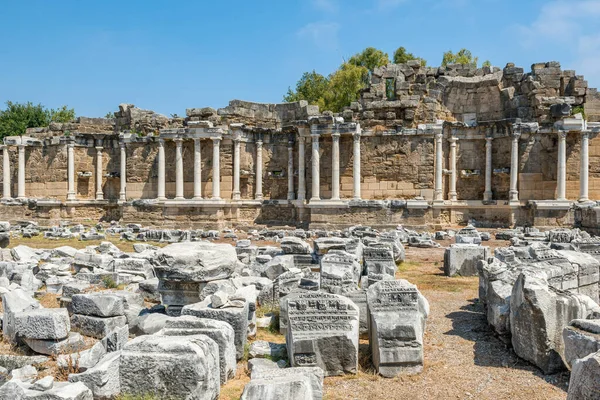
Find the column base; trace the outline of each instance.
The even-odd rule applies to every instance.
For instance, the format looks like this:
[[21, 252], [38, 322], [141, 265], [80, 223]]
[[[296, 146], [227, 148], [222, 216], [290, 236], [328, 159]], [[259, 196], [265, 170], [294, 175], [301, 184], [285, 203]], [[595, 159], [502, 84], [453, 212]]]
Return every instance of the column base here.
[[594, 202], [592, 201], [587, 197], [583, 198], [578, 199], [578, 202], [581, 203], [587, 203]]
[[287, 198], [287, 200], [294, 200], [294, 196], [295, 197], [293, 193], [288, 193]]
[[186, 199], [182, 196], [178, 196], [173, 199], [179, 201], [185, 200]]
[[493, 196], [492, 192], [484, 192], [484, 197], [483, 201], [490, 202], [488, 201], [492, 201], [492, 196]]
[[232, 200], [236, 200], [237, 201], [241, 200], [241, 193], [239, 192], [233, 192], [232, 196]]
[[168, 199], [165, 197], [157, 197], [156, 200], [163, 202], [161, 201], [165, 201]]
[[195, 196], [191, 199], [194, 200], [203, 200], [203, 197], [201, 196]]
[[255, 200], [263, 200], [263, 195], [256, 195], [255, 198]]

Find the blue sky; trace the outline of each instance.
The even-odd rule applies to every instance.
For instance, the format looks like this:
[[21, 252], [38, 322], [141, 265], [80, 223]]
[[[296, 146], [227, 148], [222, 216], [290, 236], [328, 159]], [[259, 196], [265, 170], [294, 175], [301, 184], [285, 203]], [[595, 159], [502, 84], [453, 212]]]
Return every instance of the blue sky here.
[[565, 1], [561, 0], [401, 0], [153, 1], [5, 0], [0, 6], [0, 101], [30, 101], [54, 108], [64, 104], [74, 107], [78, 115], [103, 116], [125, 102], [166, 114], [184, 114], [187, 107], [224, 107], [232, 98], [261, 102], [279, 102], [289, 86], [293, 86], [302, 73], [313, 69], [323, 74], [331, 73], [346, 58], [368, 46], [380, 48], [391, 55], [399, 45], [427, 60], [429, 65], [439, 65], [444, 51], [468, 48], [483, 61], [487, 59], [501, 68], [510, 61], [529, 70], [531, 63], [554, 60], [560, 61], [564, 69], [574, 69], [585, 76], [593, 88], [600, 85], [600, 0]]

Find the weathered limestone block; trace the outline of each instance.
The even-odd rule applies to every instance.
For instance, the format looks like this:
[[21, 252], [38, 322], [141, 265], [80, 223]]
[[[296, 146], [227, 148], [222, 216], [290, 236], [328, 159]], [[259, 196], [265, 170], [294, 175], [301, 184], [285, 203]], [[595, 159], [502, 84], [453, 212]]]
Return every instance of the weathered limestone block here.
[[93, 400], [93, 393], [82, 383], [58, 382], [54, 382], [52, 388], [44, 391], [34, 390], [34, 384], [13, 380], [0, 387], [0, 398], [4, 399], [27, 400], [45, 399], [54, 400]]
[[208, 298], [201, 302], [185, 306], [181, 309], [181, 315], [184, 316], [188, 315], [205, 319], [212, 319], [229, 323], [234, 331], [234, 342], [236, 350], [236, 359], [241, 359], [244, 353], [244, 349], [247, 339], [248, 320], [249, 306], [248, 302], [243, 301], [241, 307], [233, 306], [229, 306], [221, 308], [213, 308], [211, 302], [211, 298]]
[[40, 304], [29, 296], [21, 289], [16, 289], [2, 295], [2, 302], [4, 313], [2, 320], [2, 330], [4, 338], [8, 340], [11, 343], [17, 343], [16, 317], [19, 313], [40, 308]]
[[473, 226], [469, 224], [464, 228], [460, 229], [455, 236], [455, 240], [457, 244], [463, 243], [466, 244], [481, 244], [481, 237], [478, 231]]
[[320, 286], [323, 291], [335, 294], [344, 294], [358, 289], [361, 273], [361, 267], [354, 256], [342, 250], [330, 250], [327, 254], [322, 257], [321, 262], [321, 281]]
[[600, 352], [596, 352], [575, 361], [571, 372], [567, 400], [598, 400], [600, 397], [598, 390], [598, 383], [600, 380]]
[[72, 301], [71, 306], [73, 313], [90, 316], [101, 317], [112, 317], [125, 315], [123, 299], [121, 297], [114, 294], [104, 293], [92, 293], [88, 294], [77, 294], [72, 296]]
[[576, 361], [600, 350], [600, 320], [596, 319], [590, 320], [585, 320], [577, 319], [572, 321], [564, 328], [563, 332], [564, 350], [563, 359], [568, 368], [572, 369], [573, 365]]
[[244, 388], [241, 398], [241, 400], [277, 400], [281, 399], [298, 400], [314, 400], [312, 393], [311, 382], [309, 378], [300, 374], [291, 374], [284, 376], [251, 380]]
[[296, 367], [318, 366], [323, 369], [326, 376], [338, 375], [357, 372], [358, 362], [359, 310], [353, 302], [343, 296], [318, 292], [316, 293], [299, 293], [286, 297], [282, 301], [286, 303], [288, 323], [286, 338], [289, 359], [291, 366]]
[[126, 326], [116, 328], [110, 332], [102, 339], [102, 343], [105, 348], [107, 352], [113, 352], [121, 350], [127, 342], [129, 338], [129, 325], [124, 325]]
[[213, 400], [218, 397], [220, 389], [219, 382], [219, 351], [217, 343], [205, 335], [196, 335], [192, 337], [181, 337], [147, 335], [138, 337], [129, 342], [122, 351], [120, 359], [119, 373], [121, 392], [133, 395], [153, 394], [157, 396], [202, 400]]
[[179, 309], [184, 305], [196, 303], [202, 301], [201, 292], [207, 282], [229, 278], [237, 267], [243, 265], [238, 261], [236, 252], [233, 246], [226, 244], [215, 244], [207, 242], [186, 242], [168, 245], [157, 252], [154, 269], [159, 281], [158, 289], [161, 295], [163, 304]]
[[293, 367], [291, 368], [285, 368], [273, 370], [269, 370], [264, 368], [257, 368], [251, 372], [251, 379], [266, 379], [282, 377], [293, 375], [302, 375], [308, 377], [311, 383], [312, 399], [321, 400], [323, 396], [323, 385], [324, 373], [322, 369], [318, 367]]
[[590, 316], [594, 316], [600, 311], [600, 307], [587, 296], [559, 290], [550, 287], [545, 273], [529, 271], [520, 274], [513, 288], [510, 300], [510, 326], [512, 336], [511, 340], [515, 353], [520, 357], [531, 362], [548, 374], [566, 369], [560, 355], [564, 353], [564, 344], [562, 336], [563, 328], [567, 326], [570, 321], [576, 319], [586, 319]]
[[387, 377], [394, 377], [401, 373], [418, 373], [422, 371], [423, 363], [423, 337], [426, 319], [429, 313], [429, 304], [414, 285], [405, 280], [396, 280], [394, 281], [381, 281], [369, 287], [367, 294], [369, 317], [369, 340], [371, 348], [373, 363], [381, 375]]
[[78, 314], [73, 314], [71, 317], [71, 328], [75, 331], [87, 336], [102, 339], [112, 331], [118, 328], [123, 327], [127, 324], [127, 320], [125, 316], [119, 316], [103, 318]]
[[80, 382], [90, 389], [95, 399], [111, 399], [120, 393], [120, 376], [119, 372], [121, 351], [117, 351], [106, 354], [94, 367], [88, 369], [84, 372], [75, 374], [70, 374], [68, 378], [70, 382]]
[[220, 380], [221, 384], [234, 377], [236, 370], [236, 360], [235, 333], [231, 325], [227, 322], [211, 319], [203, 318], [199, 318], [189, 315], [183, 315], [175, 319], [168, 321], [163, 329], [158, 332], [157, 335], [168, 336], [185, 336], [202, 334], [208, 336], [216, 342], [219, 348]]
[[284, 237], [281, 241], [281, 247], [282, 251], [286, 254], [311, 254], [312, 250], [309, 244], [303, 240], [297, 237], [287, 236], [289, 237]]
[[363, 249], [364, 265], [368, 278], [369, 284], [386, 279], [386, 277], [394, 277], [396, 270], [396, 263], [394, 259], [393, 250], [388, 246], [375, 246], [367, 246]]
[[24, 341], [34, 352], [42, 354], [51, 355], [70, 353], [79, 351], [85, 347], [85, 343], [82, 336], [78, 333], [71, 331], [65, 339], [59, 340], [49, 340], [31, 339], [25, 338]]
[[275, 257], [265, 264], [262, 270], [262, 275], [270, 280], [274, 280], [281, 275], [294, 267], [294, 259], [293, 255], [280, 255]]
[[49, 340], [58, 340], [66, 338], [70, 331], [70, 324], [68, 310], [63, 308], [51, 309], [43, 309], [38, 309], [24, 311], [15, 315], [15, 324], [16, 334], [21, 337], [30, 339]]
[[487, 260], [489, 251], [489, 247], [485, 246], [466, 244], [454, 244], [447, 248], [444, 255], [444, 272], [446, 276], [453, 276], [457, 275], [464, 276], [477, 276], [478, 272], [477, 265], [480, 260]]

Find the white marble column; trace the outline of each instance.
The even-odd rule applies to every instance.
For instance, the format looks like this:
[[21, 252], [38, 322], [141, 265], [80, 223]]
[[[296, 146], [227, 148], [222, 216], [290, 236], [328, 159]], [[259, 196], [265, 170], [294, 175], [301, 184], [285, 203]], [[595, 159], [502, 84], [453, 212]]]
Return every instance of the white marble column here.
[[311, 134], [312, 140], [312, 192], [311, 201], [316, 201], [320, 200], [320, 166], [319, 143], [319, 134]]
[[256, 171], [255, 194], [255, 200], [263, 200], [263, 163], [262, 159], [263, 145], [262, 137], [256, 141]]
[[298, 136], [298, 200], [305, 200], [306, 196], [305, 166], [305, 138], [301, 136]]
[[67, 201], [72, 201], [76, 200], [75, 185], [75, 172], [74, 149], [74, 143], [67, 143], [67, 168], [68, 182]]
[[520, 132], [512, 132], [511, 162], [510, 181], [509, 202], [519, 202], [518, 189], [519, 155], [519, 144]]
[[126, 145], [124, 141], [120, 141], [120, 184], [119, 201], [124, 202], [126, 201], [127, 173], [127, 164]]
[[333, 133], [332, 136], [332, 196], [331, 200], [340, 200], [340, 137], [340, 133]]
[[157, 192], [157, 196], [158, 200], [162, 201], [166, 200], [166, 184], [165, 179], [166, 181], [165, 166], [165, 149], [164, 147], [165, 143], [164, 139], [158, 139], [158, 173]]
[[194, 138], [194, 193], [193, 197], [196, 201], [202, 198], [202, 191], [201, 168], [201, 142], [200, 138]]
[[176, 138], [174, 139], [176, 146], [175, 160], [176, 168], [176, 181], [175, 200], [184, 200], [184, 188], [183, 165], [183, 151], [182, 146], [183, 142], [182, 138]]
[[212, 137], [213, 145], [213, 164], [212, 193], [212, 200], [221, 200], [220, 187], [220, 147], [221, 137]]
[[487, 136], [485, 140], [486, 140], [486, 159], [485, 180], [485, 184], [484, 201], [491, 201], [493, 196], [492, 191], [492, 174], [493, 170], [492, 161], [492, 146], [493, 136]]
[[451, 201], [457, 201], [457, 193], [456, 189], [457, 177], [457, 163], [456, 159], [457, 147], [457, 143], [458, 139], [454, 136], [449, 138], [450, 148], [450, 165], [451, 171], [449, 186], [449, 197]]
[[557, 181], [556, 200], [562, 201], [566, 200], [566, 140], [567, 132], [558, 132], [558, 144], [557, 167]]
[[96, 200], [104, 200], [103, 193], [102, 185], [103, 177], [103, 150], [102, 143], [100, 140], [99, 143], [96, 147], [96, 159], [97, 157], [96, 164]]
[[288, 140], [288, 165], [287, 169], [288, 179], [288, 189], [287, 200], [294, 200], [295, 195], [294, 192], [294, 175], [293, 144], [294, 144], [293, 140]]
[[240, 156], [241, 150], [240, 152], [241, 142], [239, 137], [233, 140], [234, 144], [233, 165], [233, 185], [232, 200], [240, 200], [241, 196], [240, 189]]
[[18, 176], [17, 199], [26, 199], [25, 186], [25, 144], [20, 144], [16, 147], [18, 147]]
[[580, 172], [580, 191], [579, 202], [585, 202], [589, 201], [589, 194], [588, 192], [589, 188], [588, 183], [589, 185], [589, 132], [582, 131], [581, 136], [581, 149]]
[[11, 199], [11, 179], [10, 166], [9, 149], [7, 145], [2, 145], [3, 155], [3, 199]]
[[434, 201], [443, 201], [442, 184], [442, 169], [443, 155], [442, 140], [443, 134], [438, 132], [435, 136], [435, 154], [436, 158], [435, 165], [435, 171], [434, 194]]
[[361, 136], [360, 132], [353, 133], [353, 199], [361, 199]]

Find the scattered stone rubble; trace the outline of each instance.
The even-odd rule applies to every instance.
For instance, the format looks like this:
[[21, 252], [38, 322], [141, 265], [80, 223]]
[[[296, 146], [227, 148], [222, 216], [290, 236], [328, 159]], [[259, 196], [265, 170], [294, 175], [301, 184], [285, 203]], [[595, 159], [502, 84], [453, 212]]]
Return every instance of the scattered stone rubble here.
[[[112, 224], [108, 229], [93, 228], [124, 240], [163, 241], [164, 247], [136, 242], [132, 253], [121, 251], [109, 241], [78, 250], [64, 245], [51, 250], [30, 248], [22, 245], [0, 252], [0, 291], [3, 305], [2, 334], [8, 342], [28, 347], [36, 357], [11, 357], [8, 382], [0, 385], [0, 398], [43, 398], [108, 399], [123, 393], [135, 395], [153, 394], [198, 399], [217, 399], [221, 386], [236, 375], [237, 361], [248, 356], [252, 379], [245, 387], [242, 399], [323, 399], [323, 377], [358, 372], [360, 334], [368, 336], [373, 365], [381, 376], [388, 377], [422, 372], [423, 364], [423, 337], [430, 305], [414, 284], [395, 278], [397, 264], [406, 258], [404, 245], [438, 247], [432, 235], [401, 228], [384, 232], [361, 226], [335, 232], [268, 230], [250, 231], [244, 240], [234, 232], [182, 231], [175, 235], [141, 227]], [[600, 240], [578, 230], [560, 229], [544, 232], [529, 228], [498, 232], [497, 236], [511, 241], [511, 246], [493, 250], [480, 244], [490, 237], [469, 225], [456, 233], [434, 234], [444, 240], [454, 237], [456, 242], [447, 248], [444, 262], [447, 275], [479, 275], [480, 297], [490, 326], [521, 357], [548, 373], [572, 369], [569, 398], [593, 398], [600, 373], [600, 317], [599, 294], [600, 272]], [[77, 366], [65, 383], [37, 377], [37, 367], [48, 360], [44, 355], [56, 357], [59, 369]], [[287, 343], [247, 342], [256, 335], [257, 328], [278, 322]], [[44, 284], [47, 292], [59, 295], [61, 308], [44, 308], [35, 298]], [[232, 236], [236, 246], [214, 242], [222, 233]], [[69, 231], [77, 238], [90, 231], [79, 227]], [[272, 241], [271, 245], [257, 245], [258, 241]], [[57, 234], [58, 229], [38, 230]]]

